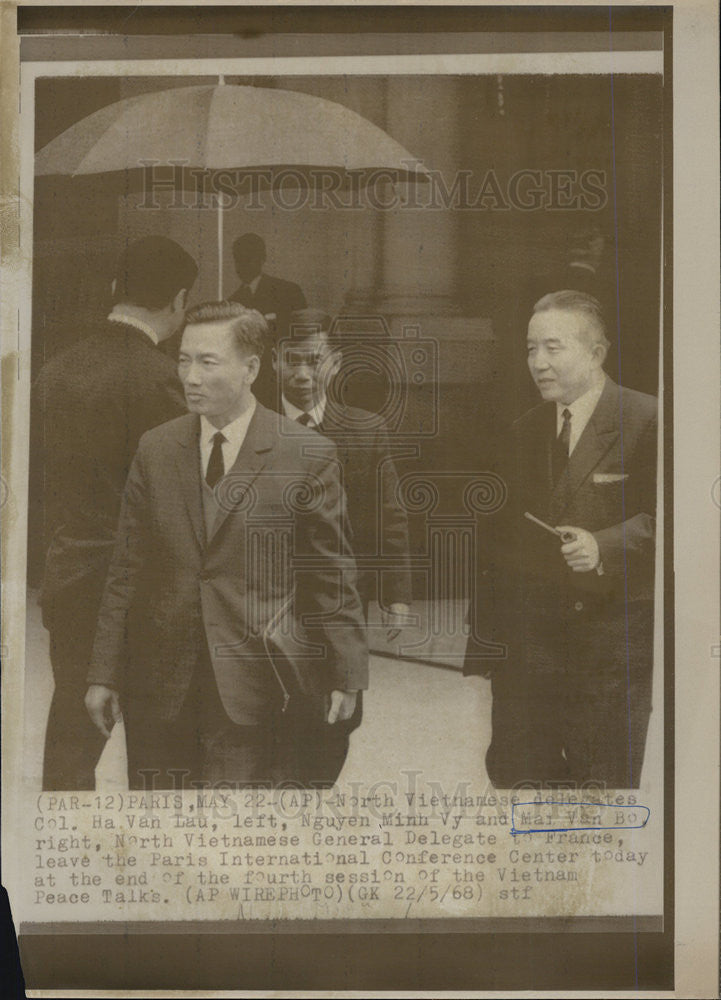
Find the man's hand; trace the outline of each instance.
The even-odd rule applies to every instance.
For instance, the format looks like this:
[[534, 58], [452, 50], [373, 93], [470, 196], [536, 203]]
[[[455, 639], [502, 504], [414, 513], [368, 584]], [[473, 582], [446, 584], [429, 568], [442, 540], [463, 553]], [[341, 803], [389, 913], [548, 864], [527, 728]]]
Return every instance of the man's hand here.
[[110, 737], [113, 726], [120, 721], [122, 716], [118, 692], [113, 689], [102, 685], [89, 685], [85, 698], [85, 704], [92, 721], [106, 739]]
[[556, 531], [572, 534], [574, 539], [562, 545], [561, 552], [568, 566], [575, 572], [588, 572], [596, 570], [600, 562], [600, 554], [598, 544], [593, 534], [585, 529], [563, 525], [557, 526]]
[[388, 630], [386, 638], [388, 642], [394, 641], [400, 634], [403, 628], [410, 624], [409, 616], [410, 612], [409, 606], [403, 603], [394, 603], [389, 606], [388, 610], [382, 610], [382, 624]]
[[357, 691], [350, 691], [332, 690], [330, 700], [330, 707], [327, 719], [327, 722], [332, 725], [338, 721], [345, 721], [351, 718], [356, 707]]

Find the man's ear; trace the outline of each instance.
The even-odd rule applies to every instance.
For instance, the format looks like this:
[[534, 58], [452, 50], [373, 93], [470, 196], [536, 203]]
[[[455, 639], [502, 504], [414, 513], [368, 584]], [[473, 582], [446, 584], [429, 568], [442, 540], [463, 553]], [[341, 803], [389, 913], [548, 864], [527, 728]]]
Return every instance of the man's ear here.
[[113, 278], [111, 282], [111, 295], [114, 302], [115, 298], [115, 297], [117, 285], [117, 279]]
[[340, 369], [342, 361], [342, 355], [340, 351], [336, 349], [332, 349], [329, 360], [328, 377], [333, 379]]
[[260, 368], [260, 357], [253, 355], [248, 358], [247, 364], [248, 366], [248, 384], [252, 386], [258, 375]]
[[606, 346], [600, 342], [595, 342], [593, 349], [593, 353], [598, 362], [598, 366], [602, 368], [606, 359], [608, 350]]
[[187, 307], [188, 290], [183, 288], [179, 290], [172, 300], [173, 312], [185, 311]]

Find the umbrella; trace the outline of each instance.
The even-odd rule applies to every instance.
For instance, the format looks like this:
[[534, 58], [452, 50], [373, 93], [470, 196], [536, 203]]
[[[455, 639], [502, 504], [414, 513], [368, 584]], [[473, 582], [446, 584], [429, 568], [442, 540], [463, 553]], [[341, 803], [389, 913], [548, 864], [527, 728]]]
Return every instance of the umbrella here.
[[[110, 172], [144, 170], [147, 163], [181, 163], [190, 169], [254, 171], [293, 167], [313, 185], [313, 170], [331, 167], [360, 180], [371, 171], [383, 169], [390, 179], [401, 181], [429, 180], [425, 166], [380, 128], [341, 104], [301, 92], [221, 83], [161, 90], [116, 102], [90, 115], [68, 128], [36, 154], [35, 176], [62, 175], [78, 176]], [[223, 203], [218, 199], [219, 295], [222, 299], [223, 245]]]

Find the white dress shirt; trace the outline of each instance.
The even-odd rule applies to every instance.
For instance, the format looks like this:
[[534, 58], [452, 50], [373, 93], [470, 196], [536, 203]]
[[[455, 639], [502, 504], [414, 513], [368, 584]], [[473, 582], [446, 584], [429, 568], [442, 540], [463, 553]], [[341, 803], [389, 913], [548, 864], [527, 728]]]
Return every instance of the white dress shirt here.
[[[569, 456], [573, 451], [590, 419], [599, 401], [605, 386], [605, 377], [599, 381], [598, 385], [594, 386], [571, 404], [557, 403], [557, 437], [561, 432], [564, 420], [563, 415], [564, 410], [569, 410], [571, 414], [571, 423], [569, 445]], [[600, 561], [594, 571], [600, 576], [604, 575], [604, 567]]]
[[598, 385], [594, 386], [571, 404], [556, 403], [557, 411], [557, 421], [556, 436], [560, 435], [564, 423], [563, 412], [567, 409], [571, 414], [571, 419], [569, 449], [569, 455], [572, 454], [600, 399], [605, 385], [605, 379], [601, 379]]
[[156, 331], [149, 325], [138, 318], [133, 316], [124, 314], [121, 311], [113, 309], [107, 318], [109, 322], [121, 323], [136, 328], [142, 332], [157, 346], [159, 342]]
[[[324, 396], [308, 413], [312, 422], [309, 426], [314, 427], [318, 427], [323, 421], [326, 405], [326, 399]], [[287, 400], [283, 394], [282, 399], [282, 403], [285, 415], [292, 420], [297, 420], [305, 411], [299, 409]]]
[[254, 278], [249, 282], [241, 281], [240, 289], [249, 288], [254, 298], [258, 288], [258, 286], [262, 276], [262, 271]]
[[222, 428], [217, 428], [202, 414], [200, 418], [201, 427], [200, 434], [201, 473], [204, 480], [213, 445], [214, 435], [220, 430], [226, 439], [222, 444], [222, 451], [224, 467], [224, 474], [228, 472], [234, 464], [245, 439], [250, 422], [255, 411], [256, 403], [255, 397], [252, 397], [250, 406], [237, 418]]

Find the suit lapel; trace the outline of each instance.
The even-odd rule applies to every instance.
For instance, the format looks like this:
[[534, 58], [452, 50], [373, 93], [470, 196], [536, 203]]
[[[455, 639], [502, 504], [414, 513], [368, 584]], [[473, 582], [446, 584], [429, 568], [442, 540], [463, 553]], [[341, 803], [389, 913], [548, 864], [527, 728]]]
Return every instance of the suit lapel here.
[[265, 312], [264, 306], [267, 302], [268, 297], [268, 280], [266, 274], [261, 274], [255, 293], [253, 295], [253, 305], [252, 307], [263, 313]]
[[256, 402], [256, 408], [244, 440], [234, 464], [219, 485], [219, 494], [222, 499], [208, 543], [209, 545], [214, 541], [230, 513], [239, 511], [249, 489], [260, 472], [264, 468], [275, 445], [278, 433], [277, 416]]
[[186, 505], [193, 530], [200, 547], [203, 548], [205, 543], [205, 535], [202, 508], [200, 469], [199, 441], [200, 422], [198, 417], [189, 417], [180, 425], [177, 440], [176, 469], [182, 494]]
[[611, 380], [607, 378], [602, 394], [570, 458], [569, 462], [554, 491], [554, 501], [561, 501], [565, 498], [569, 498], [576, 492], [612, 446], [619, 434], [618, 388]]

